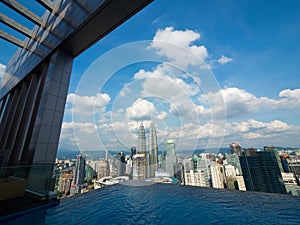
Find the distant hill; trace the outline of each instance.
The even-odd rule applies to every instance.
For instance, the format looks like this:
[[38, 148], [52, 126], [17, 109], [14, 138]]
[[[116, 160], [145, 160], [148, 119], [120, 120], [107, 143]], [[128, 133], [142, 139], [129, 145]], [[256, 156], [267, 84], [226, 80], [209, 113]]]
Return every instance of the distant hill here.
[[[230, 148], [219, 148], [221, 149], [216, 148], [213, 148], [209, 149], [204, 149], [188, 150], [176, 151], [177, 154], [189, 154], [193, 155], [194, 154], [198, 155], [205, 152], [206, 153], [213, 153], [217, 154], [219, 153], [223, 154], [227, 153], [230, 154], [231, 152]], [[81, 152], [77, 150], [59, 149], [57, 154], [57, 158], [60, 159], [76, 159], [76, 156]], [[105, 151], [103, 150], [96, 150], [98, 151], [92, 150], [87, 150], [82, 152], [87, 155], [87, 160], [97, 160], [101, 158], [105, 158]], [[277, 147], [276, 146], [277, 150], [293, 150], [295, 151], [300, 149], [300, 148], [288, 147]], [[120, 150], [108, 150], [110, 156], [116, 155], [119, 151], [120, 152], [122, 151]], [[127, 155], [129, 155], [131, 151], [126, 150], [122, 152], [123, 152]], [[158, 154], [160, 154], [164, 151], [159, 150]]]
[[[81, 153], [81, 152], [77, 150], [59, 149], [57, 153], [57, 158], [60, 159], [76, 159], [78, 154]], [[82, 152], [87, 155], [87, 159], [90, 160], [97, 160], [101, 158], [105, 158], [105, 153], [107, 153], [103, 150], [86, 150]], [[108, 152], [110, 156], [116, 155], [118, 152], [122, 152], [119, 150], [109, 150]], [[123, 152], [127, 155], [128, 154], [130, 154], [130, 152], [126, 151], [121, 151]]]
[[224, 154], [226, 153], [230, 154], [231, 152], [230, 148], [212, 148], [210, 149], [198, 149], [194, 150], [193, 154], [200, 155], [198, 154], [205, 153], [211, 153], [220, 154], [218, 153]]
[[57, 158], [60, 159], [75, 159], [76, 157], [80, 152], [81, 151], [75, 150], [76, 151], [72, 150], [64, 149], [59, 149], [57, 153]]

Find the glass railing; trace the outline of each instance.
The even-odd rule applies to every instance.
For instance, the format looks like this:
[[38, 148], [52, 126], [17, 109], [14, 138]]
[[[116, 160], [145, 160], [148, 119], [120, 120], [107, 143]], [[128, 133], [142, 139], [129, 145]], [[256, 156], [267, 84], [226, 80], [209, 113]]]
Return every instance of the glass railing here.
[[33, 206], [42, 204], [54, 199], [55, 199], [55, 194], [53, 193], [55, 182], [56, 176], [54, 172], [54, 164], [42, 163], [37, 163], [30, 165], [21, 165], [5, 167], [0, 167], [0, 214], [7, 214], [11, 212], [14, 212], [33, 207]]

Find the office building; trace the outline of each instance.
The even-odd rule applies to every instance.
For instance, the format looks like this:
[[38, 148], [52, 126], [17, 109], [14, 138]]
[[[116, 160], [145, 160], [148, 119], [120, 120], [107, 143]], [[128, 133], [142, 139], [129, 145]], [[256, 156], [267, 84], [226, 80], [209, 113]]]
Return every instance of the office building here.
[[117, 174], [115, 175], [119, 176], [123, 176], [125, 175], [126, 167], [125, 154], [123, 152], [119, 152], [117, 155], [116, 166], [117, 170], [116, 172]]
[[134, 156], [133, 154], [132, 163], [132, 173], [133, 179], [137, 179], [138, 180], [147, 178], [148, 174], [147, 161], [148, 161], [146, 149], [146, 138], [145, 131], [142, 121], [139, 128], [138, 139], [138, 143], [137, 152]]
[[227, 159], [223, 160], [225, 161], [224, 164], [229, 165], [231, 165], [235, 167], [236, 169], [236, 174], [238, 175], [242, 175], [242, 171], [240, 163], [239, 156], [236, 154], [227, 154], [226, 152], [225, 157]]
[[137, 152], [136, 147], [131, 147], [130, 155], [130, 159], [132, 159], [135, 154], [137, 154]]
[[204, 172], [200, 171], [197, 171], [191, 170], [189, 171], [185, 171], [184, 173], [185, 185], [196, 186], [202, 187], [206, 187], [206, 182]]
[[155, 176], [155, 172], [158, 168], [158, 150], [157, 137], [155, 125], [152, 121], [150, 124], [149, 147], [149, 177], [153, 177]]
[[100, 159], [100, 160], [98, 164], [98, 170], [97, 168], [98, 172], [97, 177], [99, 179], [103, 177], [105, 177], [109, 175], [109, 166], [107, 161], [103, 159]]
[[77, 154], [76, 166], [74, 176], [74, 185], [79, 186], [84, 184], [84, 181], [86, 173], [85, 169], [86, 165], [86, 156], [83, 154], [79, 154], [78, 156]]
[[184, 167], [182, 163], [175, 163], [174, 166], [174, 177], [179, 180], [180, 184], [184, 184]]
[[212, 186], [211, 175], [211, 168], [210, 170], [211, 163], [212, 161], [208, 159], [206, 159], [198, 158], [197, 161], [197, 171], [199, 171], [203, 172], [205, 179], [205, 187], [210, 187]]
[[132, 160], [133, 165], [133, 169], [132, 174], [134, 180], [142, 180], [146, 178], [147, 178], [147, 172], [146, 161], [147, 159], [146, 154], [137, 154], [133, 156], [133, 162]]
[[224, 188], [223, 175], [223, 166], [218, 163], [217, 163], [214, 161], [212, 161], [210, 166], [211, 174], [211, 179], [212, 187], [215, 188]]
[[138, 143], [137, 154], [146, 154], [146, 138], [145, 131], [142, 121], [139, 128], [138, 139]]
[[235, 154], [240, 155], [241, 151], [242, 153], [242, 148], [240, 144], [238, 143], [232, 143], [230, 144], [231, 154]]
[[300, 160], [294, 159], [287, 159], [288, 164], [288, 168], [290, 172], [294, 174], [296, 178], [298, 184], [300, 184]]
[[280, 157], [276, 148], [277, 147], [271, 146], [264, 146], [264, 151], [272, 151], [274, 154], [275, 155], [278, 166], [281, 172], [285, 172], [284, 171], [281, 161]]
[[245, 187], [244, 177], [240, 175], [239, 175], [235, 177], [237, 183], [238, 189], [238, 190], [242, 191], [246, 191], [246, 185]]
[[240, 160], [241, 166], [246, 187], [247, 191], [267, 192], [272, 193], [281, 193], [285, 194], [286, 192], [281, 173], [277, 160], [276, 156], [273, 150], [271, 151], [258, 151], [252, 148], [253, 149], [245, 149], [245, 151], [241, 153]]
[[166, 144], [167, 151], [166, 158], [166, 171], [169, 171], [172, 177], [173, 175], [174, 177], [174, 166], [177, 162], [176, 154], [175, 149], [175, 144], [172, 140], [168, 140]]

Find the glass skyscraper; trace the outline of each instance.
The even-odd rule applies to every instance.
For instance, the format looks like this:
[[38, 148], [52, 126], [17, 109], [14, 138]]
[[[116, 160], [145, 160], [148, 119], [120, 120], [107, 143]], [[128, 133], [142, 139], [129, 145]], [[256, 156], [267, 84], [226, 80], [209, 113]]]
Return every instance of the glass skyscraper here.
[[142, 121], [139, 128], [138, 141], [138, 145], [137, 154], [146, 154], [146, 140], [145, 131]]
[[85, 173], [86, 160], [86, 156], [84, 154], [80, 154], [78, 155], [77, 156], [76, 167], [74, 177], [74, 185], [79, 186], [84, 184], [84, 180], [86, 172]]
[[281, 193], [286, 194], [286, 190], [283, 181], [280, 168], [279, 167], [276, 156], [273, 150], [271, 151], [258, 151], [254, 149], [245, 149], [245, 151], [241, 153], [240, 160], [241, 165], [246, 187], [247, 191], [267, 192], [272, 193]]
[[167, 151], [166, 160], [166, 171], [169, 171], [172, 177], [173, 175], [174, 177], [174, 164], [178, 163], [177, 162], [176, 154], [175, 149], [175, 144], [172, 140], [168, 140], [166, 144]]
[[142, 121], [139, 128], [138, 141], [137, 155], [136, 153], [133, 157], [133, 179], [139, 179], [137, 180], [144, 179], [147, 177], [147, 163], [146, 144], [146, 140], [145, 131]]
[[153, 177], [155, 176], [155, 172], [158, 168], [158, 152], [157, 137], [155, 125], [152, 121], [150, 124], [149, 147], [149, 177]]

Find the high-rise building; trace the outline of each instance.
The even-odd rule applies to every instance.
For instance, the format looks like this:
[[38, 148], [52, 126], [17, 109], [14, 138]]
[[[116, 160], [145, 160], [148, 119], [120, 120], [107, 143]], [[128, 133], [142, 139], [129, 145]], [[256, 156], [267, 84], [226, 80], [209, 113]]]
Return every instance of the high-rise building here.
[[238, 190], [242, 191], [246, 191], [246, 185], [245, 187], [244, 177], [242, 176], [236, 176], [236, 181], [238, 186]]
[[214, 161], [212, 161], [210, 166], [211, 174], [212, 187], [215, 188], [224, 188], [223, 175], [223, 166], [218, 163], [217, 163]]
[[137, 154], [133, 155], [132, 164], [133, 162], [133, 179], [138, 179], [138, 180], [147, 178], [147, 162], [146, 143], [146, 138], [145, 131], [142, 121], [139, 128], [138, 141], [138, 143]]
[[242, 171], [239, 159], [239, 156], [236, 154], [225, 154], [225, 159], [226, 157], [225, 164], [227, 165], [231, 165], [235, 167], [238, 171], [237, 170], [237, 175], [242, 175]]
[[124, 176], [125, 174], [126, 167], [125, 154], [123, 152], [119, 152], [117, 155], [116, 165], [117, 171], [116, 170], [117, 176]]
[[166, 168], [166, 153], [164, 150], [162, 153], [158, 155], [158, 169], [165, 170]]
[[277, 147], [271, 146], [264, 146], [264, 150], [267, 151], [272, 151], [274, 154], [276, 158], [277, 163], [281, 172], [283, 173], [284, 172], [280, 157], [276, 148]]
[[141, 180], [147, 178], [147, 173], [146, 160], [146, 154], [137, 154], [133, 156], [133, 160], [132, 161], [133, 165], [133, 169], [132, 174], [134, 180]]
[[83, 154], [78, 154], [77, 157], [75, 172], [74, 177], [74, 185], [78, 185], [76, 186], [83, 185], [84, 183], [85, 176], [86, 174], [85, 170], [86, 162], [86, 156]]
[[240, 144], [238, 143], [231, 143], [230, 145], [231, 153], [234, 154], [240, 155], [241, 151], [242, 153], [242, 148]]
[[138, 139], [138, 145], [137, 154], [146, 154], [146, 140], [145, 131], [142, 121], [139, 128]]
[[109, 172], [109, 166], [107, 161], [103, 159], [100, 159], [99, 163], [98, 164], [98, 174], [97, 176], [99, 180], [100, 178], [108, 176]]
[[175, 163], [174, 166], [174, 177], [178, 179], [180, 183], [180, 184], [184, 184], [184, 167], [182, 163]]
[[285, 194], [286, 190], [283, 181], [280, 168], [279, 167], [276, 156], [274, 151], [258, 151], [254, 149], [247, 149], [241, 153], [240, 160], [241, 165], [244, 179], [247, 191], [267, 192], [272, 193], [281, 193]]
[[150, 124], [149, 147], [149, 177], [153, 177], [155, 176], [155, 172], [158, 168], [158, 152], [157, 137], [155, 125], [152, 121]]
[[185, 180], [185, 185], [195, 186], [206, 187], [205, 175], [204, 174], [202, 171], [198, 171], [190, 170], [191, 171], [186, 171], [184, 172]]
[[131, 147], [130, 155], [130, 159], [132, 159], [135, 154], [137, 154], [137, 152], [136, 147]]
[[203, 172], [205, 179], [205, 184], [206, 182], [205, 186], [207, 187], [211, 187], [212, 186], [211, 181], [211, 168], [210, 170], [211, 163], [212, 161], [208, 159], [206, 159], [198, 158], [197, 165], [197, 171], [199, 171]]
[[168, 140], [166, 144], [167, 151], [166, 158], [166, 171], [169, 171], [172, 177], [173, 175], [174, 177], [174, 165], [177, 161], [175, 149], [175, 144], [172, 140]]
[[300, 160], [294, 159], [289, 159], [287, 160], [288, 164], [288, 168], [290, 172], [294, 174], [297, 180], [298, 184], [300, 184]]

